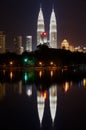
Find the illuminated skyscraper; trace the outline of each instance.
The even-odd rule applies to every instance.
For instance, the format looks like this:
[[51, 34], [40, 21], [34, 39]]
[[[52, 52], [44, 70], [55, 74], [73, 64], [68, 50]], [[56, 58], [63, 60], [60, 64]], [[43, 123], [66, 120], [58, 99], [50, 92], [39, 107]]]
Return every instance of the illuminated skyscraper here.
[[5, 36], [3, 32], [0, 32], [0, 53], [5, 53]]
[[28, 52], [31, 52], [32, 50], [32, 36], [26, 36], [26, 46], [25, 50]]
[[18, 54], [22, 54], [24, 50], [22, 44], [22, 36], [18, 36]]
[[61, 48], [67, 50], [69, 50], [69, 42], [65, 39], [64, 39], [61, 44]]
[[57, 48], [57, 29], [56, 18], [55, 13], [53, 8], [52, 11], [50, 19], [50, 29], [49, 33], [50, 47], [53, 48]]
[[15, 36], [13, 40], [14, 41], [15, 49], [15, 53], [20, 54], [22, 54], [24, 50], [23, 46], [22, 45], [23, 40], [22, 42], [22, 36], [20, 34], [19, 36]]
[[43, 14], [41, 6], [40, 9], [37, 22], [37, 45], [39, 45], [41, 41], [41, 33], [45, 31], [44, 24], [44, 19]]

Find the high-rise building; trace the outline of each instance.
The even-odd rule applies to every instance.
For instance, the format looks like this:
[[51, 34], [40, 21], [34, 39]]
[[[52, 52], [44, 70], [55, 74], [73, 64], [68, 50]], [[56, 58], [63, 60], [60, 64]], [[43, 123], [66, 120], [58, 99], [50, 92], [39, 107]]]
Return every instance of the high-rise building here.
[[26, 36], [26, 44], [25, 51], [30, 52], [32, 51], [32, 36]]
[[22, 36], [18, 36], [18, 54], [22, 54], [24, 50], [23, 46], [22, 45]]
[[2, 32], [0, 32], [0, 53], [5, 53], [5, 34]]
[[55, 13], [53, 8], [52, 11], [50, 19], [50, 26], [49, 35], [50, 47], [53, 48], [57, 48], [57, 29], [56, 18]]
[[20, 54], [22, 54], [24, 50], [23, 46], [22, 45], [23, 41], [22, 40], [22, 36], [16, 36], [13, 41], [14, 41], [15, 49], [15, 53]]
[[64, 39], [61, 44], [61, 49], [69, 50], [69, 42], [65, 39]]
[[40, 9], [37, 22], [37, 45], [39, 45], [41, 41], [41, 33], [45, 31], [44, 23], [44, 19], [43, 14], [41, 6]]

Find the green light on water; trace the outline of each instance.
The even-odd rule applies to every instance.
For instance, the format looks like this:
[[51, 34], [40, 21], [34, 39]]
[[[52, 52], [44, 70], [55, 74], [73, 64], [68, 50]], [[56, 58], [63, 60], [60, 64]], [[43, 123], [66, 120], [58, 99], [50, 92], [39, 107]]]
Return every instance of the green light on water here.
[[25, 73], [24, 78], [25, 81], [29, 80], [28, 79], [28, 75], [29, 74]]
[[27, 73], [29, 72], [25, 72], [23, 76], [23, 78], [25, 82], [25, 83], [30, 82], [34, 82], [35, 78], [35, 74], [36, 73], [32, 72]]
[[28, 74], [29, 78], [30, 81], [34, 81], [35, 75], [35, 74], [36, 73], [32, 72]]

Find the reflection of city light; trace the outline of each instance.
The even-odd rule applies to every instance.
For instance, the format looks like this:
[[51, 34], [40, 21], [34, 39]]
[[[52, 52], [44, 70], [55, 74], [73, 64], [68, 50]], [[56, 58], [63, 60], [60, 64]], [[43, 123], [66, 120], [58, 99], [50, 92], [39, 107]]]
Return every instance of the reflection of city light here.
[[83, 81], [83, 85], [85, 88], [86, 84], [86, 78], [84, 78]]
[[64, 91], [67, 92], [69, 88], [69, 82], [65, 82]]
[[56, 85], [52, 85], [49, 90], [49, 94], [50, 106], [50, 111], [53, 124], [54, 123], [55, 115], [56, 115], [57, 103], [57, 86]]
[[37, 104], [38, 112], [40, 123], [40, 125], [42, 125], [42, 121], [44, 113], [45, 100], [44, 99], [43, 92], [41, 92], [37, 91]]
[[43, 91], [45, 92], [40, 92], [40, 96], [44, 98], [45, 101], [47, 97], [47, 91]]
[[41, 79], [42, 73], [42, 71], [39, 71], [39, 76]]
[[50, 74], [52, 78], [53, 76], [53, 71], [51, 69]]
[[10, 79], [14, 78], [13, 77], [13, 72], [10, 72]]
[[6, 71], [4, 70], [3, 70], [3, 71], [4, 76]]
[[2, 100], [2, 99], [5, 95], [6, 94], [5, 91], [5, 84], [1, 84], [0, 82], [0, 100]]
[[27, 73], [25, 73], [24, 78], [25, 82], [26, 81], [28, 80], [28, 76]]
[[20, 81], [19, 84], [19, 94], [22, 94], [22, 81]]
[[47, 96], [47, 92], [45, 91], [44, 90], [43, 96], [46, 101]]
[[27, 88], [27, 92], [26, 92], [28, 96], [31, 96], [32, 94], [32, 86]]

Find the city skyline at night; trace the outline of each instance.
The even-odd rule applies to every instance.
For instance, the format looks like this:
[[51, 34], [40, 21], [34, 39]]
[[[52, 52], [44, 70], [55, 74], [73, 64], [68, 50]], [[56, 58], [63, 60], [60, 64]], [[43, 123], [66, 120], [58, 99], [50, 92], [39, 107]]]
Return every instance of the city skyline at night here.
[[[56, 48], [56, 50], [58, 46], [57, 45], [57, 23], [55, 13], [54, 8], [53, 6], [52, 10], [49, 23], [48, 26], [49, 24], [49, 29], [47, 33], [45, 32], [45, 26], [46, 26], [44, 22], [45, 20], [43, 14], [42, 8], [40, 5], [39, 15], [38, 13], [37, 27], [37, 46], [41, 44], [50, 44], [48, 46], [51, 48]], [[47, 40], [44, 40], [44, 36], [41, 34], [45, 34], [47, 38], [45, 39]], [[46, 34], [47, 34], [49, 35], [47, 36]], [[44, 31], [45, 33], [43, 33]]]
[[[37, 19], [40, 6], [40, 2], [41, 3], [44, 14], [44, 17], [46, 26], [45, 29], [47, 33], [49, 29], [49, 24], [50, 16], [52, 11], [52, 7], [54, 4], [55, 13], [56, 14], [57, 26], [58, 37], [57, 42], [59, 47], [61, 43], [64, 39], [67, 39], [69, 42], [70, 43], [75, 46], [85, 46], [86, 40], [85, 36], [86, 32], [86, 13], [86, 2], [83, 0], [79, 0], [73, 1], [75, 0], [69, 1], [66, 0], [65, 2], [61, 0], [60, 1], [58, 0], [49, 0], [45, 1], [41, 0], [42, 1], [38, 0], [36, 2], [32, 0], [30, 1], [24, 0], [26, 1], [21, 1], [21, 4], [20, 2], [15, 0], [16, 1], [7, 0], [6, 2], [2, 1], [1, 0], [0, 9], [1, 10], [0, 17], [0, 31], [4, 31], [6, 35], [7, 39], [7, 46], [13, 46], [13, 42], [10, 40], [13, 39], [15, 35], [20, 35], [25, 36], [30, 35], [32, 36], [33, 44], [34, 48], [36, 45], [36, 39], [37, 33], [36, 35], [37, 25]], [[9, 36], [9, 40], [8, 38]], [[49, 34], [48, 35], [49, 37]]]

